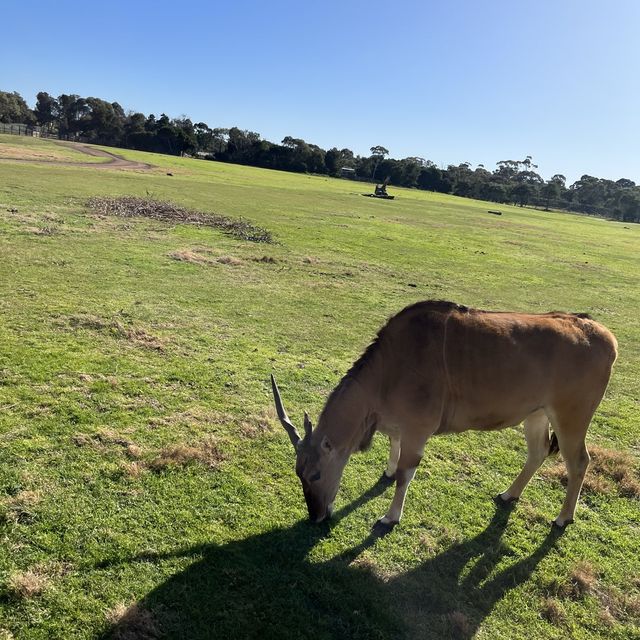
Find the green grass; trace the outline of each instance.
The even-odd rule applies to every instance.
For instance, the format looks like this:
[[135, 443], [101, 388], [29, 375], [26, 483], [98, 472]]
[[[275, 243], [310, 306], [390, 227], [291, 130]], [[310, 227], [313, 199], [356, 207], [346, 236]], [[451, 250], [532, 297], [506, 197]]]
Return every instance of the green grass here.
[[[328, 393], [390, 314], [419, 299], [444, 298], [479, 307], [540, 311], [559, 309], [590, 312], [616, 333], [621, 349], [611, 385], [590, 430], [589, 443], [630, 451], [638, 469], [640, 380], [639, 269], [640, 227], [504, 206], [502, 217], [487, 214], [488, 203], [395, 188], [396, 201], [375, 201], [361, 196], [371, 185], [125, 151], [124, 156], [157, 165], [149, 172], [0, 163], [0, 536], [0, 628], [19, 639], [125, 637], [223, 638], [457, 638], [640, 638], [640, 502], [615, 490], [584, 494], [573, 526], [560, 538], [549, 535], [549, 522], [559, 512], [564, 490], [557, 481], [537, 475], [512, 514], [496, 513], [490, 497], [507, 486], [522, 466], [525, 448], [520, 429], [433, 439], [410, 490], [402, 524], [386, 539], [369, 538], [371, 524], [385, 512], [393, 491], [376, 488], [388, 448], [383, 438], [348, 464], [330, 525], [309, 526], [288, 439], [273, 417], [268, 375], [275, 371], [290, 415], [299, 424], [304, 409], [317, 416]], [[120, 194], [148, 196], [251, 221], [275, 234], [275, 245], [242, 242], [211, 228], [95, 216], [83, 207], [88, 196]], [[579, 563], [588, 563], [596, 578], [591, 589], [576, 592], [571, 577]], [[162, 465], [157, 461], [188, 446], [196, 461]], [[182, 251], [204, 257], [203, 263], [174, 260], [169, 254]]]

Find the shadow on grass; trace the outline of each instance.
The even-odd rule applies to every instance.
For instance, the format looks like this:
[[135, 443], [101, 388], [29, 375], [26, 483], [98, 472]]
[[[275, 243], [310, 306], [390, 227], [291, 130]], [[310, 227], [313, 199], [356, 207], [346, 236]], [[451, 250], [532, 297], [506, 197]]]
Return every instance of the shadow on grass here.
[[[139, 627], [140, 620], [125, 618], [102, 636], [103, 640], [165, 637], [198, 640], [218, 638], [292, 639], [311, 638], [470, 638], [504, 595], [527, 580], [538, 564], [553, 547], [560, 533], [551, 531], [531, 555], [492, 575], [494, 568], [510, 552], [500, 543], [510, 515], [510, 510], [497, 508], [487, 528], [472, 539], [455, 545], [412, 570], [383, 582], [365, 565], [351, 562], [378, 539], [372, 535], [352, 549], [325, 563], [311, 563], [307, 557], [309, 552], [330, 530], [331, 525], [312, 525], [306, 522], [223, 545], [201, 545], [166, 555], [140, 556], [129, 561], [156, 561], [173, 557], [193, 557], [193, 563], [181, 573], [174, 575], [147, 595], [138, 605], [158, 621], [161, 633]], [[344, 516], [383, 491], [385, 487], [376, 485], [357, 500], [340, 511], [333, 520]], [[104, 562], [101, 568], [108, 568], [112, 563]]]

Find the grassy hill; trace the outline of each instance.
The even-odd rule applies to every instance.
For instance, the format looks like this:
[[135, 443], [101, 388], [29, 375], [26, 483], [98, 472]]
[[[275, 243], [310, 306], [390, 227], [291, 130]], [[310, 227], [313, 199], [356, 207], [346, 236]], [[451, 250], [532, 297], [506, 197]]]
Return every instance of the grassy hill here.
[[[0, 638], [377, 638], [621, 638], [640, 637], [640, 511], [638, 470], [640, 378], [640, 227], [577, 216], [503, 206], [501, 217], [487, 214], [488, 203], [395, 188], [396, 201], [378, 201], [360, 196], [371, 187], [353, 182], [127, 151], [122, 156], [155, 165], [148, 172], [0, 162]], [[389, 537], [370, 540], [370, 525], [385, 512], [393, 490], [375, 487], [386, 460], [387, 442], [381, 437], [347, 466], [332, 523], [324, 527], [309, 526], [288, 439], [274, 418], [268, 378], [275, 371], [290, 415], [300, 424], [304, 409], [317, 418], [325, 397], [388, 317], [409, 303], [428, 298], [443, 298], [478, 307], [540, 311], [559, 309], [589, 312], [612, 329], [620, 343], [620, 355], [608, 393], [593, 421], [588, 441], [598, 453], [573, 526], [561, 537], [549, 535], [549, 522], [559, 511], [564, 491], [553, 462], [548, 461], [511, 514], [496, 513], [490, 497], [507, 486], [523, 464], [525, 447], [521, 429], [432, 439], [408, 497], [403, 522]], [[95, 195], [150, 197], [251, 222], [272, 232], [274, 244], [247, 242], [206, 226], [96, 214], [85, 205]]]

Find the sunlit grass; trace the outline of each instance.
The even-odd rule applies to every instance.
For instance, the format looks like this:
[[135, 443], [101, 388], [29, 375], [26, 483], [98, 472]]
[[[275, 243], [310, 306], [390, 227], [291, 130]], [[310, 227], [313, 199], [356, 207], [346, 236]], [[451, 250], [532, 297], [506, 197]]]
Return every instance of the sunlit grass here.
[[[385, 511], [393, 490], [372, 489], [384, 465], [387, 444], [379, 437], [370, 452], [353, 458], [346, 471], [333, 523], [324, 529], [308, 525], [288, 439], [274, 419], [268, 379], [275, 371], [290, 415], [299, 423], [305, 408], [315, 418], [327, 394], [390, 314], [419, 299], [444, 298], [479, 307], [541, 311], [560, 309], [589, 312], [616, 332], [621, 350], [610, 388], [590, 430], [589, 443], [627, 451], [636, 474], [640, 428], [639, 227], [581, 217], [505, 206], [501, 217], [487, 214], [487, 203], [397, 188], [393, 202], [362, 198], [371, 185], [127, 151], [125, 156], [155, 165], [147, 172], [0, 163], [0, 580], [0, 627], [18, 638], [92, 638], [133, 629], [139, 637], [430, 638], [476, 636], [480, 638], [637, 637], [640, 566], [639, 502], [618, 489], [587, 492], [579, 505], [576, 522], [560, 540], [549, 535], [549, 521], [558, 514], [564, 491], [557, 472], [536, 477], [512, 514], [496, 514], [490, 497], [507, 486], [524, 461], [524, 441], [519, 430], [433, 439], [411, 488], [402, 525], [382, 541], [368, 539], [371, 524]], [[155, 198], [252, 222], [273, 232], [273, 246], [237, 240], [211, 228], [95, 215], [84, 209], [88, 196], [121, 194]], [[589, 590], [567, 586], [585, 571], [589, 566]]]

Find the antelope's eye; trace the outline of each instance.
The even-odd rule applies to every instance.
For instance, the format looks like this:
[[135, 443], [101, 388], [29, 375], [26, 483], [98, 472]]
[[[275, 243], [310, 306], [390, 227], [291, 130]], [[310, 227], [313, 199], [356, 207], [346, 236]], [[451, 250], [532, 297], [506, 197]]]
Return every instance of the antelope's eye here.
[[314, 482], [319, 480], [321, 476], [321, 474], [319, 470], [318, 472], [313, 475], [313, 476], [309, 478], [309, 482]]

